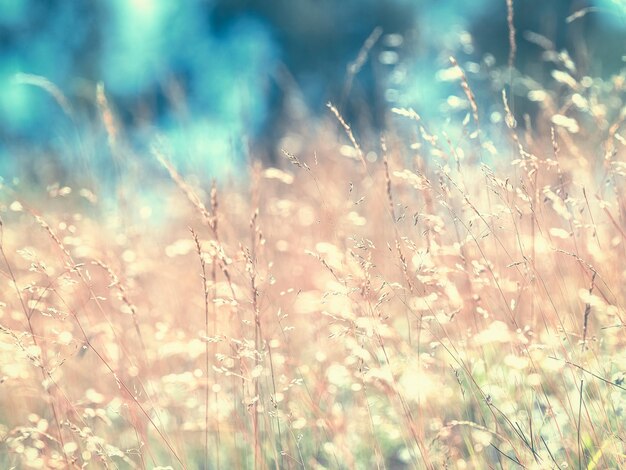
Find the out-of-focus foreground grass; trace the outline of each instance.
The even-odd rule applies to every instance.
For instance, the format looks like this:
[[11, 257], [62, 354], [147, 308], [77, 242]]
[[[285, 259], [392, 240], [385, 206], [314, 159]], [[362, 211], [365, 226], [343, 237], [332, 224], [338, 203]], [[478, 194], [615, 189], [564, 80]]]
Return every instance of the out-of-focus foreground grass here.
[[[0, 467], [5, 468], [419, 468], [618, 468], [625, 465], [624, 288], [626, 277], [626, 229], [624, 108], [624, 74], [603, 81], [577, 75], [567, 55], [556, 55], [552, 87], [527, 82], [529, 96], [543, 108], [523, 126], [516, 124], [504, 94], [497, 146], [488, 139], [464, 74], [457, 73], [469, 103], [469, 118], [454, 124], [455, 133], [432, 127], [411, 109], [396, 109], [394, 123], [386, 133], [375, 158], [360, 149], [350, 130], [332, 117], [310, 146], [271, 167], [252, 163], [243, 183], [194, 181], [177, 172], [164, 148], [155, 146], [152, 171], [162, 175], [148, 183], [129, 155], [120, 151], [115, 160], [121, 173], [114, 214], [101, 209], [97, 191], [83, 187], [78, 174], [72, 186], [57, 185], [40, 190], [7, 184], [2, 189], [0, 344]], [[163, 203], [150, 209], [139, 195], [146, 184], [156, 187]]]

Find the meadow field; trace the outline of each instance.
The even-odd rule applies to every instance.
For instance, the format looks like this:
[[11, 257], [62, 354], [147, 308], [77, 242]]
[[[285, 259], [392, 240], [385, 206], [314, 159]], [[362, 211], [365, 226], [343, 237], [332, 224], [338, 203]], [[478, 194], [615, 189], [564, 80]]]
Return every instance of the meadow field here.
[[[392, 108], [386, 130], [362, 140], [331, 103], [326, 118], [274, 163], [251, 160], [244, 171], [215, 181], [179, 171], [167, 143], [158, 139], [141, 159], [123, 141], [123, 132], [101, 89], [99, 113], [116, 176], [113, 190], [102, 191], [96, 174], [46, 172], [48, 180], [5, 179], [0, 190], [0, 468], [280, 469], [619, 468], [626, 466], [625, 296], [626, 274], [626, 106], [626, 71], [601, 80], [580, 73], [566, 52], [545, 49], [552, 73], [543, 85], [508, 68], [495, 83], [490, 115], [476, 100], [464, 65], [451, 58], [447, 71], [459, 89], [454, 103], [466, 105], [436, 125], [411, 108]], [[513, 80], [537, 110], [516, 119]]]

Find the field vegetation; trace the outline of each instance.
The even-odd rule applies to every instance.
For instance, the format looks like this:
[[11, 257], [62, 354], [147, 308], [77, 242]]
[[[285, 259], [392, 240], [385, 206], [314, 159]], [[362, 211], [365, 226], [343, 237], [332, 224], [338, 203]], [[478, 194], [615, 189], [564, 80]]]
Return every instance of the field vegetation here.
[[[332, 103], [325, 121], [302, 138], [296, 151], [285, 147], [280, 162], [250, 162], [245, 173], [214, 181], [178, 172], [166, 142], [156, 140], [148, 158], [140, 158], [125, 145], [122, 131], [103, 89], [98, 90], [100, 116], [117, 176], [113, 196], [102, 191], [96, 177], [68, 173], [39, 186], [24, 180], [5, 180], [1, 189], [0, 297], [0, 468], [253, 468], [257, 469], [550, 468], [623, 468], [626, 464], [625, 424], [626, 146], [625, 72], [603, 79], [583, 75], [566, 52], [553, 50], [545, 41], [544, 59], [552, 72], [543, 85], [509, 67], [492, 76], [492, 104], [500, 110], [488, 116], [474, 97], [472, 78], [454, 58], [447, 66], [459, 86], [455, 103], [466, 103], [443, 124], [432, 124], [415, 109], [393, 108], [386, 128], [368, 149]], [[536, 110], [521, 117], [515, 108], [521, 100]]]

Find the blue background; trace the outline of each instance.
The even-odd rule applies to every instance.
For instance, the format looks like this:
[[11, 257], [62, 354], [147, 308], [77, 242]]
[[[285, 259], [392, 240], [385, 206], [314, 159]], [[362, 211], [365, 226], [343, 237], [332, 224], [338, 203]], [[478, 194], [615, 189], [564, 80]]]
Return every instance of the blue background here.
[[[61, 172], [92, 168], [103, 175], [109, 173], [110, 157], [104, 155], [107, 144], [96, 101], [96, 85], [101, 82], [130, 149], [144, 154], [156, 134], [164, 134], [172, 150], [172, 157], [182, 170], [221, 175], [244, 163], [251, 152], [261, 158], [274, 159], [278, 142], [303, 110], [312, 123], [325, 114], [328, 100], [337, 104], [358, 133], [384, 128], [390, 106], [411, 106], [427, 117], [445, 114], [450, 85], [437, 79], [438, 71], [448, 66], [447, 57], [453, 53], [462, 61], [482, 61], [486, 54], [492, 54], [494, 66], [505, 67], [508, 55], [506, 4], [503, 0], [445, 1], [372, 0], [316, 0], [264, 1], [76, 0], [0, 0], [0, 167], [7, 178], [17, 167], [29, 169], [36, 175], [43, 161], [52, 161]], [[567, 48], [584, 73], [605, 76], [623, 67], [625, 11], [624, 1], [573, 2], [528, 0], [515, 2], [518, 49], [517, 67], [539, 80], [547, 76], [536, 47], [522, 38], [526, 30], [539, 32], [555, 43], [557, 49]], [[345, 97], [346, 66], [355, 59], [367, 36], [379, 25], [384, 32], [355, 81], [349, 95]], [[595, 8], [584, 17], [568, 25], [566, 16], [585, 7]], [[55, 86], [66, 99], [69, 113], [49, 91]], [[475, 76], [479, 96], [483, 77]]]

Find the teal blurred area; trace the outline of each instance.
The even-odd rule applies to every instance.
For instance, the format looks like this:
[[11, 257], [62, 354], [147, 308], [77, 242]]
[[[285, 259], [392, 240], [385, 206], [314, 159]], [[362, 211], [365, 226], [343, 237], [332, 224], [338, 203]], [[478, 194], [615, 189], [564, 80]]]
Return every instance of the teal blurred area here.
[[[272, 160], [284, 135], [313, 127], [326, 112], [325, 103], [334, 102], [359, 133], [375, 132], [387, 126], [389, 109], [394, 106], [413, 107], [425, 118], [450, 117], [458, 103], [451, 96], [459, 93], [458, 85], [445, 78], [449, 55], [454, 55], [465, 65], [486, 113], [493, 114], [489, 100], [493, 78], [472, 67], [486, 63], [494, 72], [507, 66], [509, 50], [505, 0], [442, 0], [438, 2], [405, 0], [191, 0], [180, 2], [165, 0], [0, 0], [0, 167], [6, 179], [20, 168], [36, 178], [60, 178], [72, 172], [89, 173], [104, 181], [115, 181], [117, 169], [111, 163], [111, 147], [96, 90], [100, 83], [126, 151], [141, 160], [151, 158], [149, 149], [157, 135], [168, 144], [172, 160], [181, 171], [216, 176], [237, 172], [253, 156]], [[541, 81], [549, 77], [536, 45], [526, 40], [528, 31], [538, 33], [558, 50], [568, 50], [582, 75], [607, 76], [623, 67], [626, 21], [626, 4], [623, 0], [557, 1], [514, 1], [518, 48], [515, 67]], [[354, 62], [368, 37], [378, 30], [380, 35], [347, 88], [349, 65]]]
[[[0, 22], [2, 29], [0, 72], [0, 124], [3, 147], [2, 163], [5, 169], [11, 169], [17, 157], [31, 160], [34, 169], [47, 156], [58, 160], [69, 169], [95, 167], [102, 177], [107, 178], [109, 157], [103, 155], [107, 140], [99, 121], [96, 91], [98, 83], [102, 83], [109, 102], [130, 145], [144, 152], [148, 137], [161, 132], [176, 145], [183, 163], [191, 155], [203, 155], [202, 160], [193, 163], [217, 170], [225, 164], [224, 156], [242, 152], [235, 149], [240, 135], [253, 134], [268, 113], [267, 91], [269, 75], [277, 58], [278, 49], [267, 26], [250, 15], [234, 19], [219, 36], [213, 33], [210, 23], [211, 6], [205, 2], [181, 3], [149, 0], [75, 1], [8, 1], [0, 2]], [[63, 96], [68, 105], [64, 110], [57, 97]]]

